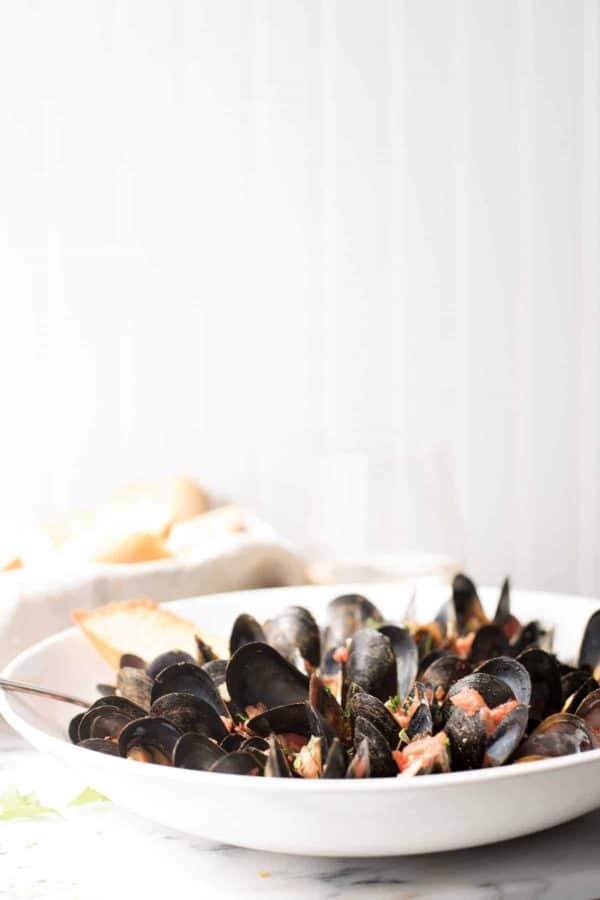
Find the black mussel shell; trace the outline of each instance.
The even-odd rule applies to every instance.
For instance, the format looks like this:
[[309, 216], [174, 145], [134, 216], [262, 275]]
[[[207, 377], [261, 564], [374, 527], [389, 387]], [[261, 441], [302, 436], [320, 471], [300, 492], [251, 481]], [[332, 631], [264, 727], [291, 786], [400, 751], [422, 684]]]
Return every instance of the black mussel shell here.
[[152, 704], [163, 695], [174, 693], [184, 693], [191, 694], [210, 705], [218, 715], [228, 718], [230, 713], [208, 673], [194, 663], [187, 663], [183, 662], [169, 666], [161, 671], [155, 680], [152, 692]]
[[201, 667], [210, 677], [217, 689], [221, 687], [225, 682], [228, 660], [218, 659], [216, 660], [212, 660], [206, 663]]
[[241, 647], [247, 644], [257, 642], [266, 642], [266, 639], [263, 628], [255, 618], [248, 614], [242, 613], [236, 619], [232, 628], [229, 645], [231, 657]]
[[538, 621], [534, 620], [525, 624], [511, 644], [511, 654], [516, 657], [529, 649], [536, 648], [540, 648], [540, 643], [546, 643], [547, 633]]
[[75, 744], [78, 744], [80, 739], [79, 736], [79, 726], [85, 714], [82, 712], [77, 714], [70, 720], [68, 728], [68, 733], [70, 741]]
[[215, 762], [226, 755], [226, 751], [216, 744], [204, 735], [189, 732], [182, 735], [174, 746], [173, 753], [173, 765], [178, 768], [208, 771]]
[[420, 659], [418, 672], [417, 675], [417, 680], [422, 681], [422, 674], [437, 660], [450, 655], [447, 650], [435, 649], [427, 653]]
[[407, 735], [410, 740], [427, 737], [432, 735], [434, 730], [434, 723], [431, 706], [428, 699], [426, 687], [418, 681], [415, 685], [411, 698], [411, 706], [417, 701], [417, 705], [411, 715], [409, 723], [405, 730]]
[[258, 775], [262, 774], [262, 766], [255, 756], [251, 753], [238, 750], [228, 754], [216, 761], [209, 771], [222, 774], [245, 775]]
[[370, 750], [368, 741], [365, 737], [356, 747], [355, 752], [348, 766], [345, 777], [353, 779], [363, 778], [367, 778], [371, 777], [370, 759]]
[[318, 710], [331, 727], [333, 731], [343, 742], [345, 738], [344, 719], [344, 714], [342, 708], [331, 692], [325, 686], [317, 674], [313, 673], [310, 677], [308, 698], [311, 706]]
[[101, 698], [113, 695], [116, 691], [116, 685], [112, 684], [104, 683], [96, 683], [96, 689]]
[[363, 740], [367, 742], [369, 751], [370, 777], [376, 778], [381, 777], [394, 777], [399, 773], [392, 756], [388, 742], [384, 736], [372, 722], [359, 715], [354, 721], [354, 738], [355, 746], [359, 746]]
[[171, 693], [160, 696], [154, 701], [150, 710], [150, 715], [166, 719], [174, 725], [182, 734], [192, 732], [211, 738], [219, 742], [227, 735], [228, 731], [223, 721], [212, 706], [205, 701], [192, 694], [182, 693]]
[[212, 647], [203, 640], [200, 635], [196, 634], [195, 637], [195, 641], [197, 649], [197, 663], [202, 666], [208, 662], [218, 659], [217, 654], [213, 651]]
[[221, 740], [220, 745], [225, 752], [229, 753], [240, 749], [245, 740], [244, 735], [238, 732], [231, 732], [226, 737]]
[[383, 616], [376, 606], [364, 596], [357, 594], [348, 594], [337, 597], [328, 604], [327, 611], [321, 670], [321, 674], [332, 675], [339, 671], [340, 665], [332, 658], [335, 650], [346, 645], [347, 640], [352, 637], [356, 631], [367, 625], [376, 627], [384, 622]]
[[172, 723], [165, 719], [153, 716], [149, 716], [141, 719], [134, 720], [122, 729], [119, 736], [118, 745], [121, 756], [127, 757], [137, 750], [148, 751], [152, 758], [147, 761], [159, 761], [163, 764], [170, 764], [174, 747], [180, 737], [181, 733]]
[[501, 680], [508, 686], [516, 700], [521, 704], [528, 706], [530, 702], [532, 688], [530, 675], [526, 668], [519, 661], [507, 656], [501, 656], [490, 660], [477, 668], [477, 672], [491, 675]]
[[576, 694], [583, 685], [589, 683], [591, 678], [589, 670], [569, 668], [565, 672], [565, 667], [559, 663], [561, 678], [561, 698], [562, 706]]
[[[105, 738], [116, 738], [124, 725], [138, 717], [137, 713], [133, 714], [128, 710], [119, 709], [116, 705], [107, 704], [95, 704], [85, 712], [79, 722], [78, 729], [78, 740], [82, 741], [92, 737]], [[94, 730], [95, 723], [98, 722], [98, 728]]]
[[269, 748], [263, 773], [265, 777], [292, 777], [292, 773], [286, 757], [281, 748], [276, 738], [273, 735], [268, 741]]
[[311, 737], [321, 737], [321, 745], [323, 757], [328, 753], [329, 747], [336, 735], [329, 724], [318, 710], [313, 707], [307, 702], [306, 705], [306, 713], [309, 724]]
[[477, 671], [454, 683], [449, 690], [445, 701], [444, 710], [448, 719], [458, 707], [453, 703], [453, 699], [465, 689], [473, 689], [479, 693], [489, 708], [493, 709], [506, 702], [515, 698], [512, 690], [506, 682], [490, 674]]
[[[576, 713], [577, 709], [586, 696], [594, 691], [598, 688], [598, 684], [595, 679], [589, 676], [587, 680], [581, 684], [577, 690], [571, 695], [567, 699], [563, 704], [561, 712]], [[562, 686], [562, 678], [561, 680], [561, 688]]]
[[561, 709], [562, 703], [562, 693], [559, 667], [555, 657], [543, 650], [536, 648], [530, 648], [519, 655], [518, 660], [527, 670], [530, 676], [532, 688], [530, 702], [530, 719], [534, 722], [539, 722]]
[[489, 739], [483, 762], [483, 767], [493, 767], [503, 765], [517, 749], [525, 733], [529, 717], [527, 705], [520, 704], [504, 716]]
[[[297, 606], [290, 606], [277, 616], [265, 623], [264, 630], [268, 643], [290, 662], [295, 662], [298, 650], [302, 664], [302, 671], [312, 671], [318, 667], [320, 660], [321, 652], [319, 627], [311, 613], [303, 607]], [[308, 662], [308, 667], [303, 664]]]
[[581, 717], [565, 713], [558, 713], [545, 718], [521, 745], [518, 751], [517, 759], [532, 756], [553, 757], [574, 754], [587, 751], [595, 747], [595, 737]]
[[453, 771], [460, 771], [480, 768], [483, 762], [487, 741], [487, 733], [479, 714], [469, 715], [462, 709], [455, 707], [452, 711], [445, 725], [445, 730], [450, 742], [451, 767]]
[[152, 680], [143, 669], [132, 667], [121, 667], [117, 673], [117, 689], [122, 696], [132, 702], [146, 711], [150, 709], [153, 684]]
[[255, 751], [259, 751], [263, 753], [267, 753], [270, 745], [267, 739], [260, 737], [249, 737], [244, 740], [240, 748], [241, 750]]
[[303, 702], [289, 704], [272, 708], [260, 714], [249, 719], [246, 723], [246, 728], [255, 735], [266, 738], [271, 734], [293, 733], [308, 738], [311, 733], [311, 727], [307, 713], [307, 703]]
[[471, 673], [471, 666], [467, 661], [453, 655], [447, 654], [437, 659], [423, 671], [418, 680], [433, 691], [433, 701], [442, 704], [451, 686]]
[[126, 653], [121, 655], [119, 663], [119, 668], [123, 668], [127, 667], [145, 670], [147, 664], [143, 658], [135, 654]]
[[500, 596], [493, 621], [493, 624], [501, 628], [509, 641], [519, 632], [521, 628], [519, 620], [511, 613], [510, 606], [510, 581], [507, 576], [502, 584]]
[[262, 643], [248, 643], [239, 648], [228, 663], [226, 680], [228, 692], [237, 707], [244, 711], [249, 707], [256, 707], [262, 704], [268, 709], [278, 706], [305, 701], [308, 695], [308, 678], [281, 656], [274, 648]]
[[396, 661], [389, 639], [379, 631], [368, 628], [363, 628], [355, 632], [350, 647], [346, 669], [346, 677], [348, 684], [356, 684], [368, 693], [373, 695], [384, 701], [396, 694], [397, 686]]
[[509, 652], [509, 642], [501, 628], [493, 624], [488, 625], [483, 625], [476, 633], [469, 655], [469, 660], [472, 665], [478, 665], [478, 664], [497, 657], [504, 656]]
[[89, 710], [102, 706], [109, 706], [114, 707], [130, 715], [131, 719], [144, 717], [148, 712], [130, 700], [119, 695], [114, 694], [97, 699], [89, 708]]
[[321, 777], [327, 779], [340, 779], [345, 777], [347, 766], [346, 755], [342, 744], [338, 738], [335, 738], [330, 745], [322, 771]]
[[596, 610], [590, 618], [586, 625], [581, 644], [579, 653], [578, 664], [579, 668], [586, 668], [594, 675], [600, 662], [600, 610]]
[[110, 740], [99, 738], [88, 738], [79, 743], [78, 746], [89, 750], [103, 753], [117, 757], [121, 756], [118, 744]]
[[589, 731], [593, 734], [595, 741], [595, 746], [600, 746], [600, 689], [597, 688], [585, 696], [577, 708], [576, 715], [584, 721]]
[[452, 599], [454, 610], [456, 632], [460, 636], [478, 630], [481, 626], [487, 624], [488, 620], [483, 609], [474, 584], [466, 575], [459, 573], [454, 577], [452, 587]]
[[92, 738], [106, 738], [117, 739], [121, 731], [132, 719], [130, 716], [112, 707], [99, 707], [94, 711], [95, 715], [89, 726], [89, 736]]
[[196, 665], [196, 660], [187, 652], [179, 650], [174, 650], [163, 653], [158, 656], [147, 665], [146, 670], [148, 676], [154, 680], [167, 667], [181, 663], [190, 663]]
[[391, 624], [380, 625], [379, 631], [389, 639], [396, 660], [397, 682], [396, 693], [401, 703], [406, 699], [415, 681], [418, 669], [418, 648], [412, 636], [407, 628], [402, 627]]
[[363, 691], [355, 691], [349, 699], [348, 707], [354, 720], [360, 716], [370, 721], [385, 737], [390, 749], [394, 750], [398, 747], [399, 735], [399, 727], [395, 719], [380, 699]]

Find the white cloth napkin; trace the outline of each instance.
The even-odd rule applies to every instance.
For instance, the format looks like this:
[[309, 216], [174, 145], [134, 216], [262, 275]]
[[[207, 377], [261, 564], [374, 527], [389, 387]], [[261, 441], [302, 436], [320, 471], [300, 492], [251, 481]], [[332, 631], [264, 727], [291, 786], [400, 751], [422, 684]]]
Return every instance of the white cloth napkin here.
[[108, 602], [148, 596], [159, 602], [217, 592], [273, 586], [303, 584], [306, 579], [304, 562], [288, 543], [259, 518], [248, 515], [244, 532], [217, 535], [194, 557], [124, 565], [92, 564], [75, 568], [45, 569], [44, 573], [24, 569], [0, 573], [0, 668], [4, 667], [16, 654], [41, 639], [70, 625], [70, 611], [74, 608], [93, 608]]

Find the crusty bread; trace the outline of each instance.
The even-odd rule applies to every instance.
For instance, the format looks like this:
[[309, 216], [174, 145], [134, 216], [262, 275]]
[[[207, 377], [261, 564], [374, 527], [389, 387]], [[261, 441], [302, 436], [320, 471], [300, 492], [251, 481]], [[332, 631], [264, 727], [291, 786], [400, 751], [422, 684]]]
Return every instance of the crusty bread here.
[[194, 481], [185, 477], [170, 477], [151, 483], [135, 483], [127, 485], [118, 492], [113, 499], [113, 503], [120, 504], [128, 504], [151, 503], [162, 506], [166, 512], [168, 519], [168, 527], [175, 523], [181, 522], [203, 513], [208, 509], [208, 501], [205, 491]]
[[150, 598], [139, 598], [126, 601], [110, 603], [92, 610], [74, 610], [71, 615], [73, 622], [80, 626], [83, 631], [103, 658], [116, 670], [119, 666], [119, 660], [124, 653], [133, 653], [148, 661], [169, 650], [178, 649], [188, 652], [195, 658], [197, 654], [196, 633], [220, 656], [228, 654], [222, 640], [197, 627], [192, 623], [159, 606]]
[[118, 564], [130, 564], [170, 558], [171, 554], [166, 547], [161, 538], [153, 534], [141, 533], [135, 533], [113, 540], [98, 548], [93, 555], [93, 561]]

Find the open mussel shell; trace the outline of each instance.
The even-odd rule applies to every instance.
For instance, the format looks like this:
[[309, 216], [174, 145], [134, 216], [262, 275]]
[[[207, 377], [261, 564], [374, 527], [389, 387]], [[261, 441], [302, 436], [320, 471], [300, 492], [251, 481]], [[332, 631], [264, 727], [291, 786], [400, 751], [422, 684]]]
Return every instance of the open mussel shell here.
[[214, 763], [226, 755], [226, 751], [212, 741], [206, 736], [194, 733], [185, 733], [179, 738], [174, 746], [172, 755], [173, 765], [178, 768], [183, 768], [195, 770], [208, 771]]
[[321, 740], [321, 750], [324, 758], [327, 754], [330, 746], [336, 736], [333, 730], [321, 713], [307, 702], [306, 704], [306, 713], [309, 724], [311, 737], [318, 738]]
[[233, 702], [243, 711], [247, 711], [248, 707], [261, 707], [269, 708], [307, 700], [309, 679], [292, 665], [273, 648], [264, 643], [248, 643], [239, 648], [228, 663], [226, 680], [228, 692]]
[[292, 773], [286, 757], [277, 740], [273, 735], [268, 739], [268, 750], [263, 774], [266, 777], [292, 777]]
[[88, 711], [101, 706], [109, 706], [114, 707], [128, 714], [133, 718], [140, 718], [147, 715], [147, 711], [130, 700], [117, 694], [113, 694], [99, 698], [92, 703]]
[[343, 741], [345, 740], [345, 726], [344, 711], [330, 690], [327, 689], [318, 675], [314, 673], [310, 676], [308, 697], [310, 705], [320, 712], [338, 738]]
[[554, 757], [579, 753], [588, 751], [596, 746], [595, 737], [583, 719], [578, 716], [566, 713], [557, 713], [546, 718], [529, 736], [520, 746], [517, 755], [517, 759], [531, 756]]
[[473, 581], [464, 574], [460, 573], [454, 577], [452, 587], [452, 600], [454, 611], [454, 626], [458, 635], [462, 636], [472, 631], [476, 631], [482, 626], [489, 623], [482, 606]]
[[387, 637], [390, 642], [392, 650], [396, 660], [397, 684], [396, 693], [402, 703], [410, 692], [416, 678], [418, 667], [418, 648], [412, 636], [407, 628], [402, 627], [391, 624], [385, 624], [379, 627], [379, 631]]
[[380, 699], [361, 690], [352, 693], [347, 706], [354, 720], [360, 717], [367, 719], [374, 725], [385, 738], [391, 750], [395, 750], [398, 744], [399, 736], [399, 727], [395, 719]]
[[384, 701], [395, 695], [397, 688], [396, 661], [389, 639], [379, 631], [369, 628], [364, 628], [355, 632], [350, 647], [346, 669], [346, 677], [348, 684], [356, 684], [368, 693]]
[[152, 700], [153, 681], [144, 670], [139, 668], [126, 666], [119, 669], [117, 673], [117, 689], [122, 696], [146, 711], [149, 710]]
[[484, 663], [477, 668], [476, 672], [491, 675], [505, 683], [511, 691], [514, 698], [521, 704], [528, 706], [530, 702], [532, 689], [531, 679], [528, 670], [519, 661], [507, 656], [499, 656]]
[[263, 766], [252, 753], [239, 750], [225, 755], [215, 762], [209, 771], [222, 774], [245, 775], [261, 775]]
[[226, 737], [221, 740], [220, 745], [225, 752], [229, 753], [240, 749], [245, 740], [244, 735], [238, 732], [231, 732]]
[[512, 690], [506, 682], [490, 674], [477, 671], [465, 677], [452, 685], [448, 692], [444, 707], [445, 715], [449, 718], [457, 708], [452, 699], [465, 690], [472, 689], [479, 693], [489, 708], [493, 709], [515, 698]]
[[370, 755], [369, 741], [364, 737], [356, 746], [355, 752], [348, 766], [345, 777], [353, 779], [371, 778]]
[[77, 714], [70, 720], [68, 728], [68, 735], [71, 742], [75, 744], [78, 744], [80, 740], [79, 735], [79, 726], [83, 718], [86, 713], [82, 712]]
[[364, 717], [358, 716], [354, 723], [354, 738], [355, 746], [359, 746], [363, 740], [367, 742], [369, 755], [370, 777], [374, 778], [387, 777], [396, 777], [398, 770], [392, 756], [388, 741], [375, 725]]
[[519, 620], [511, 613], [510, 592], [510, 581], [507, 576], [503, 582], [499, 599], [493, 621], [493, 624], [501, 628], [509, 641], [517, 635], [521, 628]]
[[413, 690], [411, 706], [416, 702], [416, 707], [412, 712], [409, 722], [405, 729], [407, 735], [410, 740], [431, 736], [434, 730], [434, 721], [431, 706], [428, 699], [427, 690], [422, 683], [417, 682]]
[[591, 674], [600, 676], [600, 671], [595, 671], [599, 668], [600, 660], [600, 610], [596, 610], [587, 622], [583, 635], [578, 658], [578, 667], [587, 669]]
[[129, 667], [143, 669], [141, 670], [146, 670], [147, 664], [145, 660], [137, 654], [127, 653], [121, 655], [119, 662], [119, 668]]
[[340, 666], [333, 658], [333, 654], [338, 647], [343, 647], [356, 631], [367, 625], [376, 627], [384, 622], [383, 616], [376, 606], [364, 596], [359, 594], [346, 594], [334, 598], [327, 606], [322, 658], [321, 672], [327, 676], [333, 675], [339, 671]]
[[210, 705], [218, 715], [227, 718], [231, 717], [229, 711], [209, 674], [196, 664], [183, 662], [172, 665], [162, 670], [154, 681], [151, 696], [153, 705], [161, 696], [174, 693], [183, 693], [190, 694]]
[[202, 670], [208, 674], [213, 682], [214, 686], [218, 689], [225, 684], [227, 665], [228, 664], [227, 660], [221, 659], [209, 661], [201, 666]]
[[84, 729], [88, 731], [90, 738], [104, 738], [117, 739], [122, 729], [132, 720], [131, 716], [115, 708], [116, 707], [98, 707], [91, 712], [91, 718], [86, 722], [86, 715], [80, 724], [80, 735]]
[[484, 625], [476, 632], [469, 655], [469, 662], [474, 666], [497, 657], [505, 656], [509, 651], [509, 641], [501, 628], [493, 624]]
[[487, 745], [487, 733], [479, 715], [469, 715], [462, 709], [454, 707], [445, 724], [445, 730], [450, 742], [450, 751], [452, 770], [457, 771], [476, 769], [481, 767]]
[[419, 682], [432, 689], [432, 701], [442, 704], [451, 686], [471, 673], [471, 666], [467, 661], [453, 655], [448, 654], [435, 659], [419, 676]]
[[268, 643], [290, 662], [295, 663], [299, 659], [302, 671], [312, 671], [319, 666], [321, 651], [320, 635], [319, 628], [312, 614], [305, 607], [291, 606], [282, 611], [279, 615], [264, 623], [264, 630]]
[[549, 652], [552, 644], [552, 632], [545, 630], [539, 621], [534, 620], [525, 624], [512, 641], [510, 649], [513, 656], [518, 656], [527, 650], [535, 648]]
[[327, 779], [340, 779], [346, 777], [347, 761], [345, 752], [342, 744], [338, 738], [335, 738], [330, 745], [322, 770], [321, 777]]
[[485, 752], [483, 763], [483, 767], [494, 767], [502, 765], [509, 759], [519, 746], [526, 730], [529, 716], [527, 705], [519, 704], [502, 718], [497, 727], [489, 739]]
[[155, 679], [165, 669], [173, 665], [181, 663], [190, 663], [195, 665], [197, 661], [187, 652], [179, 650], [173, 650], [161, 654], [149, 663], [146, 668], [146, 672], [150, 678]]
[[311, 733], [311, 727], [308, 718], [306, 701], [271, 708], [260, 714], [249, 719], [246, 723], [246, 729], [256, 735], [266, 738], [271, 734], [293, 734], [308, 738]]
[[248, 614], [242, 613], [236, 619], [232, 628], [229, 645], [230, 653], [231, 657], [238, 649], [246, 644], [257, 642], [266, 642], [266, 637], [263, 628], [255, 618]]
[[182, 693], [171, 693], [162, 695], [155, 700], [150, 710], [150, 715], [165, 719], [172, 723], [181, 733], [193, 732], [213, 739], [219, 742], [228, 735], [228, 731], [223, 721], [212, 706], [205, 701], [192, 694]]
[[111, 740], [99, 738], [88, 738], [78, 744], [79, 747], [117, 757], [121, 756], [118, 744]]
[[[598, 688], [598, 684], [595, 679], [590, 676], [582, 682], [574, 692], [566, 698], [561, 708], [561, 712], [575, 713], [580, 705], [587, 695], [594, 692]], [[563, 679], [561, 679], [561, 687], [564, 691], [565, 687], [563, 683]]]
[[153, 716], [149, 716], [141, 719], [133, 720], [120, 732], [118, 743], [121, 756], [145, 762], [151, 762], [171, 766], [172, 754], [175, 746], [180, 737], [181, 733], [172, 723], [165, 719]]
[[584, 721], [586, 726], [593, 735], [597, 746], [600, 746], [600, 689], [597, 689], [587, 694], [582, 700], [576, 710], [576, 715]]
[[530, 720], [535, 723], [543, 720], [560, 710], [562, 705], [562, 695], [559, 665], [555, 657], [543, 650], [536, 648], [530, 648], [519, 655], [518, 660], [527, 670], [531, 679]]

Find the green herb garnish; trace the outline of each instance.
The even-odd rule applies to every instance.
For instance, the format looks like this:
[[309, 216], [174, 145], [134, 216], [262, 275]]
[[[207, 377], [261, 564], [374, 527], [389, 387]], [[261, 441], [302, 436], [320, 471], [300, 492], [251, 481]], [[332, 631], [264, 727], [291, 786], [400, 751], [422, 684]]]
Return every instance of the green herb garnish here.
[[389, 698], [386, 704], [387, 708], [392, 712], [397, 712], [400, 706], [400, 699], [398, 695]]
[[42, 805], [37, 794], [33, 792], [26, 794], [20, 792], [14, 786], [10, 786], [0, 798], [0, 820], [4, 821], [8, 821], [20, 819], [32, 819], [50, 815], [61, 816], [56, 809]]
[[99, 792], [93, 788], [88, 786], [81, 791], [77, 796], [68, 803], [68, 807], [77, 807], [97, 802], [110, 802], [109, 798]]

